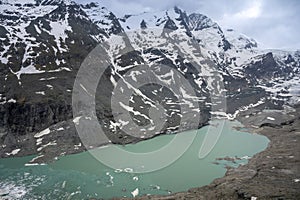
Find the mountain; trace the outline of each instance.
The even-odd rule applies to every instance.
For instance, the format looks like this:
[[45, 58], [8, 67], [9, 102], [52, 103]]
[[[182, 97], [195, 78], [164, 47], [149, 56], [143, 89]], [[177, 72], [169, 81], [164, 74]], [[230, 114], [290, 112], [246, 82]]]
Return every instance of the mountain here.
[[[211, 117], [234, 119], [242, 112], [251, 109], [259, 110], [266, 109], [282, 109], [292, 103], [297, 103], [299, 98], [300, 52], [261, 49], [256, 41], [231, 29], [224, 30], [215, 22], [206, 16], [198, 13], [189, 14], [177, 7], [165, 11], [153, 13], [129, 14], [119, 18], [104, 7], [96, 3], [81, 5], [71, 1], [61, 0], [39, 0], [5, 1], [1, 0], [0, 5], [0, 139], [2, 145], [0, 152], [1, 157], [13, 156], [10, 152], [20, 148], [16, 156], [47, 153], [48, 158], [41, 156], [39, 162], [64, 154], [79, 152], [89, 147], [82, 145], [74, 125], [81, 122], [80, 116], [73, 116], [72, 107], [72, 95], [75, 79], [82, 63], [92, 50], [99, 45], [105, 50], [109, 65], [99, 83], [95, 97], [96, 115], [110, 141], [99, 141], [94, 146], [102, 145], [109, 142], [123, 144], [135, 142], [160, 134], [171, 133], [197, 128], [206, 124]], [[150, 71], [166, 86], [151, 84], [139, 87], [132, 87], [124, 82], [126, 91], [130, 89], [134, 91], [128, 105], [118, 109], [130, 114], [116, 116], [111, 101], [115, 94], [114, 89], [125, 77], [133, 80], [141, 80], [146, 75], [141, 71], [134, 71], [134, 66], [146, 64]], [[151, 118], [153, 110], [161, 110], [161, 105], [166, 113], [163, 125], [158, 130]], [[139, 131], [131, 128], [130, 117], [137, 125], [147, 127], [149, 131], [142, 130], [136, 138], [127, 132]], [[177, 80], [182, 81], [186, 80], [186, 84], [192, 86], [194, 94], [189, 94], [188, 87], [174, 84]], [[225, 95], [227, 102], [225, 107], [222, 100], [220, 94]], [[122, 52], [122, 45], [128, 46], [129, 52]], [[88, 93], [90, 89], [80, 85]]]

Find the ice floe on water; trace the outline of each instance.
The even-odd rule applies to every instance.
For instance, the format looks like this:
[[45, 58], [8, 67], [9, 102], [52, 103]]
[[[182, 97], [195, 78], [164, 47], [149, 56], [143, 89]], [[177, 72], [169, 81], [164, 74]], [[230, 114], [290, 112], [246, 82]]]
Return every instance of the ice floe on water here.
[[[153, 179], [152, 175], [135, 173], [136, 167], [147, 168], [147, 162], [145, 166], [135, 165], [131, 162], [121, 166], [117, 169], [112, 169], [98, 163], [94, 162], [94, 158], [87, 156], [88, 152], [84, 152], [78, 156], [61, 157], [59, 161], [45, 166], [41, 166], [35, 162], [40, 161], [42, 154], [29, 157], [25, 160], [18, 158], [13, 159], [20, 159], [20, 163], [23, 168], [16, 169], [6, 168], [7, 161], [3, 160], [5, 164], [1, 174], [0, 189], [1, 191], [1, 181], [13, 180], [17, 186], [24, 185], [28, 190], [28, 194], [18, 199], [50, 199], [54, 196], [57, 199], [88, 199], [101, 197], [107, 199], [115, 197], [135, 197], [148, 194], [157, 195], [164, 195], [182, 190], [184, 190], [180, 182], [173, 181], [166, 178], [175, 176], [178, 180], [187, 181], [185, 186], [190, 188], [195, 186], [188, 181], [204, 181], [205, 185], [214, 179], [210, 177], [206, 179], [194, 172], [199, 170], [204, 171], [211, 168], [211, 162], [216, 158], [212, 156], [207, 163], [204, 163], [197, 158], [190, 160], [192, 154], [188, 154], [180, 159], [186, 163], [191, 161], [191, 167], [187, 166], [186, 174], [178, 173], [172, 170], [168, 170], [162, 173], [158, 170], [155, 175], [157, 180]], [[223, 145], [218, 149], [219, 156], [228, 155], [228, 160], [236, 160], [236, 165], [244, 163], [253, 155], [252, 149], [248, 151], [234, 151], [231, 142], [228, 145], [229, 150], [233, 150], [227, 152], [227, 143], [223, 140], [225, 147]], [[38, 134], [35, 138], [39, 148], [42, 147], [49, 142], [43, 135], [52, 131], [46, 129]], [[236, 138], [235, 129], [231, 129], [237, 123], [229, 122], [231, 131], [225, 131], [228, 137]], [[249, 134], [246, 134], [244, 140], [239, 140], [239, 144], [246, 141], [252, 144], [251, 137], [262, 137]], [[214, 166], [215, 170], [214, 173], [219, 173], [223, 175], [223, 166], [224, 160], [219, 167]], [[53, 189], [44, 195], [49, 185], [54, 185]], [[75, 170], [65, 170], [65, 163], [67, 167], [75, 167]], [[23, 175], [22, 170], [31, 175], [27, 178]], [[221, 122], [216, 121], [211, 123], [216, 126]], [[154, 140], [151, 142], [159, 142], [160, 145], [162, 140]], [[300, 177], [294, 177], [290, 180], [294, 185], [294, 178]], [[173, 136], [169, 135], [162, 137], [173, 138]], [[177, 165], [179, 170], [182, 169], [182, 165]], [[195, 144], [194, 148], [198, 150], [199, 146]], [[151, 144], [149, 140], [144, 144]], [[14, 166], [16, 162], [15, 161], [10, 164]], [[37, 181], [41, 177], [45, 179]], [[201, 131], [205, 132], [204, 127]], [[52, 146], [51, 148], [56, 148], [56, 146]], [[19, 198], [10, 198], [14, 200]], [[61, 155], [65, 155], [64, 151]], [[69, 158], [72, 158], [72, 163]], [[188, 178], [193, 176], [193, 179]], [[87, 163], [90, 165], [83, 165]]]
[[106, 174], [109, 178], [109, 184], [106, 185], [106, 187], [109, 187], [114, 186], [114, 182], [113, 181], [114, 177], [109, 173], [111, 172], [106, 172]]
[[151, 185], [149, 186], [153, 189], [160, 190], [160, 186], [158, 185]]
[[137, 187], [135, 190], [131, 192], [132, 196], [134, 197], [138, 196], [139, 192], [139, 189]]
[[126, 168], [125, 167], [124, 172], [131, 173], [133, 172], [133, 169], [131, 168]]
[[36, 163], [27, 163], [23, 166], [29, 167], [30, 166], [36, 166], [41, 165], [39, 166], [47, 165], [44, 163], [40, 163], [42, 164]]
[[116, 173], [120, 173], [124, 171], [121, 169], [115, 169], [114, 173], [115, 172]]
[[66, 184], [66, 181], [63, 181], [62, 186], [62, 188], [65, 188]]

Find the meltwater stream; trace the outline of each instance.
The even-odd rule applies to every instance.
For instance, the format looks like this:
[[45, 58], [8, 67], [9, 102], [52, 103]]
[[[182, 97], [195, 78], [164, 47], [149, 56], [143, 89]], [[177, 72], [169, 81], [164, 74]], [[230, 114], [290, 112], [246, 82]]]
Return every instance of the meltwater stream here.
[[[196, 137], [189, 149], [175, 162], [169, 166], [160, 170], [148, 173], [142, 173], [136, 174], [129, 168], [121, 168], [117, 170], [109, 168], [97, 160], [88, 152], [61, 157], [59, 160], [47, 165], [26, 166], [24, 165], [35, 156], [16, 158], [0, 159], [0, 198], [9, 199], [80, 199], [101, 198], [108, 199], [114, 197], [132, 197], [136, 195], [157, 194], [169, 194], [175, 192], [183, 191], [193, 187], [197, 187], [209, 184], [216, 178], [224, 176], [226, 170], [225, 165], [236, 167], [240, 164], [246, 164], [251, 156], [263, 150], [267, 147], [269, 141], [265, 136], [244, 132], [247, 130], [239, 131], [233, 127], [242, 125], [237, 122], [226, 121], [221, 135], [216, 145], [210, 153], [203, 159], [198, 158], [199, 149], [209, 126], [193, 131], [198, 131]], [[137, 152], [147, 152], [158, 149], [162, 147], [172, 140], [175, 135], [163, 135], [152, 139], [121, 147], [128, 151]], [[227, 161], [221, 161], [216, 158], [233, 157], [241, 158], [234, 163]], [[192, 132], [191, 130], [180, 134], [188, 134]], [[214, 122], [214, 126], [209, 127], [213, 129], [218, 122]], [[104, 149], [100, 149], [93, 150], [101, 152]]]

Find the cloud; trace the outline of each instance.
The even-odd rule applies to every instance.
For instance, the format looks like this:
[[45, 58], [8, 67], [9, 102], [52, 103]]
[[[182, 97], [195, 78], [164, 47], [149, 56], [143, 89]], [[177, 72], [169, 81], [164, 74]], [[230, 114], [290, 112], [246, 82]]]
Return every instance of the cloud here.
[[250, 7], [235, 14], [235, 17], [240, 18], [258, 18], [260, 16], [261, 12], [261, 2], [257, 1], [253, 1], [253, 3]]
[[130, 14], [146, 12], [152, 12], [170, 9], [176, 5], [189, 13], [196, 12], [204, 14], [211, 18], [224, 28], [232, 28], [255, 39], [265, 47], [270, 48], [300, 49], [299, 37], [300, 33], [300, 0], [242, 0], [238, 1], [226, 0], [184, 0], [186, 1], [178, 0], [124, 0], [74, 0], [83, 3], [94, 1], [98, 1], [102, 5], [106, 6], [110, 10], [118, 16], [123, 16], [126, 14]]
[[268, 48], [291, 49], [300, 49], [299, 41], [298, 37], [300, 33], [300, 15], [297, 10], [300, 10], [300, 4], [296, 1], [264, 0], [255, 0], [257, 1], [246, 2], [244, 8], [239, 10], [229, 12], [225, 11], [222, 17], [216, 19], [221, 26], [230, 27], [240, 31], [249, 36], [252, 37], [262, 44], [263, 47]]

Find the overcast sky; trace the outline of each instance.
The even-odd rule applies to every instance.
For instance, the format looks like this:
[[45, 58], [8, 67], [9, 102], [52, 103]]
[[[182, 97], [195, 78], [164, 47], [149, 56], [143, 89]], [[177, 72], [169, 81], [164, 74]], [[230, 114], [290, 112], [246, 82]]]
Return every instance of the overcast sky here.
[[300, 48], [300, 0], [74, 0], [80, 3], [85, 3], [93, 1], [96, 2], [106, 7], [118, 16], [122, 16], [125, 14], [131, 14], [140, 13], [145, 11], [149, 12], [153, 11], [166, 10], [175, 6], [178, 6], [189, 13], [196, 12], [204, 14], [216, 21], [222, 28], [232, 28], [246, 35], [255, 39], [263, 48], [288, 49], [294, 50]]

